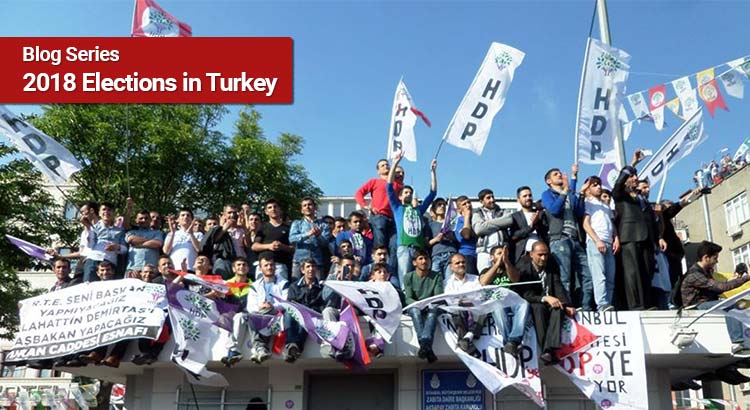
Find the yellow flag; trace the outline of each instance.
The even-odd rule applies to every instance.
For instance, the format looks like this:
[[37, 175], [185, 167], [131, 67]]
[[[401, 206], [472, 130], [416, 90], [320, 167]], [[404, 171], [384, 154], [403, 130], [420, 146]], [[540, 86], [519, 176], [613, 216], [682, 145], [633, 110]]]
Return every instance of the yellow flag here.
[[696, 74], [696, 78], [698, 86], [699, 87], [704, 84], [709, 82], [714, 79], [714, 68], [711, 68], [704, 70]]
[[679, 115], [680, 105], [680, 101], [679, 97], [678, 97], [667, 102], [666, 105], [675, 115], [684, 120], [684, 118]]

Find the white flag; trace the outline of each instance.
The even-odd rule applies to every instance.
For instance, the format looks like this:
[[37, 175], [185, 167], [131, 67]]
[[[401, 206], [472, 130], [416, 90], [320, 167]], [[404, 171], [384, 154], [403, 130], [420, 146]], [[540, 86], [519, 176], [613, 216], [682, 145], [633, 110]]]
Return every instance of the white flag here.
[[682, 100], [683, 95], [689, 93], [692, 89], [689, 78], [687, 75], [671, 82], [676, 94]]
[[698, 111], [678, 128], [675, 132], [657, 152], [639, 174], [643, 178], [649, 180], [650, 185], [653, 186], [661, 179], [667, 168], [672, 168], [675, 163], [691, 153], [694, 148], [705, 140], [707, 136], [704, 132], [702, 117], [702, 111]]
[[[510, 329], [505, 329], [507, 321], [505, 309], [514, 306], [528, 312], [528, 303], [516, 293], [504, 288], [486, 287], [475, 292], [484, 295], [479, 299], [480, 306], [460, 308], [478, 316], [487, 312], [483, 308], [495, 307], [486, 319], [489, 330], [487, 335], [483, 334], [474, 343], [480, 354], [480, 358], [476, 358], [457, 348], [457, 334], [451, 322], [451, 315], [445, 313], [438, 318], [446, 343], [481, 383], [494, 394], [509, 386], [513, 386], [540, 407], [545, 407], [541, 385], [538, 355], [538, 344], [534, 326], [526, 326], [521, 347], [517, 356], [513, 356], [504, 352], [505, 335]], [[450, 305], [440, 307], [444, 310], [452, 310]]]
[[198, 319], [178, 309], [173, 309], [170, 305], [169, 318], [172, 324], [173, 334], [175, 345], [175, 351], [170, 359], [186, 374], [190, 383], [218, 387], [225, 387], [229, 385], [227, 380], [221, 374], [207, 370], [206, 366], [211, 357], [211, 348], [219, 339], [220, 329], [209, 321]]
[[683, 106], [683, 113], [682, 117], [687, 118], [691, 117], [700, 110], [700, 106], [698, 102], [697, 91], [698, 90], [692, 89], [680, 96], [680, 100]]
[[339, 294], [350, 301], [353, 305], [364, 313], [365, 317], [376, 329], [386, 342], [390, 343], [393, 333], [398, 329], [400, 322], [402, 305], [396, 290], [390, 282], [362, 282], [340, 281], [326, 281], [325, 284]]
[[738, 148], [733, 157], [733, 161], [736, 161], [744, 156], [746, 152], [750, 149], [750, 137], [746, 138], [743, 142]]
[[521, 51], [501, 43], [493, 42], [480, 68], [457, 110], [443, 137], [448, 143], [457, 147], [470, 150], [478, 155], [481, 155], [489, 134], [494, 117], [504, 105], [507, 92], [513, 79], [515, 69], [522, 63], [525, 54]]
[[626, 96], [634, 115], [636, 120], [640, 121], [642, 118], [650, 116], [648, 106], [641, 93], [637, 93]]
[[626, 52], [609, 46], [595, 39], [589, 38], [585, 55], [585, 59], [582, 73], [578, 107], [576, 141], [578, 161], [589, 164], [603, 163], [613, 159], [616, 154], [616, 130], [619, 125], [620, 108], [625, 85], [628, 75], [630, 57]]
[[727, 64], [738, 72], [744, 75], [750, 79], [750, 57], [744, 57], [728, 62]]
[[[411, 97], [403, 80], [400, 80], [395, 93], [394, 98], [388, 141], [388, 159], [393, 159], [399, 151], [403, 151], [404, 157], [408, 160], [413, 162], [417, 161], [417, 150], [414, 131], [414, 127], [416, 123], [418, 110], [415, 109]], [[421, 117], [427, 121], [426, 117]]]
[[26, 122], [3, 106], [0, 106], [0, 133], [6, 136], [26, 158], [50, 180], [53, 184], [58, 185], [65, 183], [73, 174], [81, 169], [81, 165], [77, 160], [66, 148], [50, 137]]
[[720, 78], [724, 86], [726, 91], [730, 96], [741, 99], [744, 97], [744, 85], [741, 79], [737, 73], [733, 70], [722, 74]]

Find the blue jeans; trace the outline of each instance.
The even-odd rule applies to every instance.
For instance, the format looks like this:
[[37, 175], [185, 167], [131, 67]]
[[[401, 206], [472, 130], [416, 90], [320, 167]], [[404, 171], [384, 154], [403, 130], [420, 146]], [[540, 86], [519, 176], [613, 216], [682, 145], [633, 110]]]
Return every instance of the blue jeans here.
[[285, 312], [283, 316], [283, 322], [285, 334], [285, 344], [295, 343], [298, 346], [300, 353], [304, 347], [305, 342], [308, 334], [304, 328], [286, 312]]
[[397, 250], [398, 272], [398, 277], [402, 290], [403, 288], [405, 274], [414, 269], [412, 263], [412, 259], [416, 250], [415, 248], [407, 246], [398, 246]]
[[409, 316], [412, 318], [413, 325], [419, 341], [420, 347], [431, 348], [433, 343], [433, 339], [437, 321], [437, 308], [430, 307], [421, 310], [413, 308], [408, 311]]
[[[726, 324], [730, 339], [732, 343], [744, 343], [744, 331], [742, 322], [735, 318], [729, 316], [725, 316]], [[701, 310], [707, 310], [720, 302], [719, 300], [714, 300], [701, 303], [696, 306], [696, 309]]]
[[528, 319], [528, 304], [520, 304], [507, 307], [503, 309], [504, 316], [501, 322], [506, 341], [513, 342], [521, 344], [523, 340], [525, 329]]
[[587, 263], [586, 252], [579, 242], [566, 237], [550, 242], [550, 251], [557, 262], [560, 269], [561, 282], [567, 294], [569, 302], [575, 306], [579, 306], [588, 311], [594, 310], [593, 286], [591, 275]]
[[97, 274], [97, 268], [100, 261], [90, 260], [91, 259], [86, 259], [84, 264], [84, 268], [83, 277], [84, 282], [88, 282], [99, 281], [100, 279]]
[[596, 244], [591, 238], [587, 237], [586, 253], [593, 286], [594, 297], [599, 310], [603, 309], [606, 305], [612, 305], [615, 283], [615, 259], [611, 243], [606, 245], [606, 252], [602, 253], [597, 249]]
[[431, 263], [431, 270], [443, 274], [446, 280], [451, 274], [449, 268], [449, 261], [454, 252], [444, 252], [439, 254], [432, 256]]
[[[377, 214], [369, 216], [368, 221], [373, 233], [373, 248], [382, 244], [387, 245], [390, 257], [388, 261], [389, 267], [391, 272], [395, 272], [397, 268], [397, 263], [394, 255], [396, 255], [397, 249], [396, 227], [393, 219], [383, 215]], [[410, 262], [408, 266], [412, 266]]]

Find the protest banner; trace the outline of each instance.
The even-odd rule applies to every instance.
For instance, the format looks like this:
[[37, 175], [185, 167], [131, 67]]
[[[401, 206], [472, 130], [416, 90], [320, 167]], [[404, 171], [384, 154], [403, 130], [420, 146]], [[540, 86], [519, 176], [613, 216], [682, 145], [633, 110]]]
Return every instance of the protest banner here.
[[175, 347], [171, 357], [172, 362], [185, 373], [190, 383], [209, 386], [222, 387], [228, 386], [228, 382], [221, 374], [207, 370], [207, 365], [211, 358], [211, 348], [220, 338], [222, 332], [231, 332], [237, 305], [207, 298], [199, 294], [178, 286], [170, 286], [168, 291], [169, 307], [169, 318], [171, 322], [175, 341]]
[[530, 321], [522, 320], [526, 324], [522, 344], [516, 356], [504, 352], [504, 344], [514, 321], [512, 316], [528, 311], [528, 303], [514, 292], [499, 286], [487, 286], [482, 288], [469, 291], [445, 295], [442, 302], [447, 303], [439, 308], [450, 313], [467, 312], [475, 319], [485, 315], [484, 323], [480, 337], [473, 342], [479, 353], [479, 358], [469, 355], [457, 347], [457, 333], [449, 314], [443, 314], [438, 318], [446, 343], [484, 386], [494, 394], [509, 386], [514, 387], [541, 407], [544, 407], [539, 369], [539, 356], [536, 332]]
[[[611, 410], [648, 410], [648, 397], [642, 329], [639, 312], [579, 312], [575, 320], [600, 337], [587, 349], [583, 349], [564, 358], [555, 368], [569, 377], [576, 386], [600, 408]], [[562, 339], [570, 339], [570, 335], [562, 334]]]
[[374, 326], [387, 343], [390, 343], [392, 335], [398, 328], [400, 324], [402, 306], [397, 292], [390, 282], [360, 282], [338, 281], [326, 281], [325, 285], [348, 300], [364, 314], [366, 319]]
[[140, 338], [157, 339], [161, 331], [165, 316], [161, 306], [165, 303], [165, 286], [158, 284], [151, 284], [135, 279], [114, 280], [86, 283], [23, 300], [20, 304], [20, 326], [11, 350], [5, 355], [5, 361], [34, 360], [58, 357], [111, 344], [122, 340]]

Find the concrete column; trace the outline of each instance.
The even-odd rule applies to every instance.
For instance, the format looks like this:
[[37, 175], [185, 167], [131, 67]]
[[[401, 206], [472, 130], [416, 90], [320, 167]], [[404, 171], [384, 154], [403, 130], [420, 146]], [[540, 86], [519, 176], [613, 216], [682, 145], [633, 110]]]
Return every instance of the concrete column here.
[[271, 403], [270, 410], [303, 410], [303, 406], [304, 394], [303, 390], [304, 386], [304, 372], [302, 367], [298, 365], [278, 365], [269, 367], [268, 382], [273, 388], [271, 395]]

